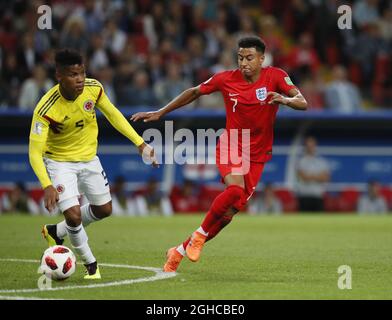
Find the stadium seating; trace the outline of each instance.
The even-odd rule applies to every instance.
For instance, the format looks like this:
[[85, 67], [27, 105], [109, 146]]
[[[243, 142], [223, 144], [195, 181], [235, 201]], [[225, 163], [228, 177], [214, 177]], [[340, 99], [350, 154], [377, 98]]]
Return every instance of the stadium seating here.
[[11, 189], [4, 187], [0, 187], [0, 198]]
[[352, 188], [347, 188], [343, 189], [340, 193], [338, 205], [338, 211], [345, 212], [355, 212], [357, 208], [358, 198], [359, 200], [360, 193], [357, 188], [350, 187]]
[[383, 186], [380, 191], [381, 194], [384, 198], [387, 203], [389, 210], [392, 210], [392, 187], [384, 186]]
[[323, 198], [324, 204], [324, 208], [327, 213], [330, 212], [335, 212], [339, 211], [339, 196], [336, 194], [329, 193], [325, 193]]
[[40, 202], [44, 195], [44, 191], [43, 190], [39, 188], [40, 189], [32, 189], [29, 191], [29, 195], [37, 204], [40, 203]]
[[187, 213], [196, 213], [201, 211], [199, 203], [199, 198], [197, 194], [185, 195], [183, 193], [183, 189], [179, 186], [174, 186], [171, 192], [169, 197], [173, 207], [174, 212]]
[[282, 203], [283, 211], [287, 213], [294, 213], [298, 208], [298, 202], [294, 193], [290, 190], [282, 187], [283, 188], [275, 188], [274, 192], [276, 196], [280, 201]]
[[208, 211], [213, 201], [223, 190], [223, 188], [216, 187], [212, 187], [207, 185], [205, 185], [201, 187], [199, 198], [200, 196], [199, 206], [200, 204], [200, 210], [204, 212]]

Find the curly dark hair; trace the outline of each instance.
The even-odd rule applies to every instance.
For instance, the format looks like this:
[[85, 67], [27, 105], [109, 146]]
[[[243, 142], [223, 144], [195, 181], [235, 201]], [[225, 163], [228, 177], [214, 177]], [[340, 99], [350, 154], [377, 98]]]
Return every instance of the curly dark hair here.
[[247, 36], [249, 37], [244, 37], [239, 39], [238, 43], [238, 47], [241, 48], [250, 48], [254, 47], [258, 52], [264, 53], [265, 51], [266, 46], [262, 39], [260, 37], [254, 36]]
[[81, 54], [77, 51], [72, 49], [62, 49], [58, 51], [57, 50], [55, 57], [56, 68], [61, 67], [65, 67], [73, 65], [78, 65], [83, 64], [83, 58]]

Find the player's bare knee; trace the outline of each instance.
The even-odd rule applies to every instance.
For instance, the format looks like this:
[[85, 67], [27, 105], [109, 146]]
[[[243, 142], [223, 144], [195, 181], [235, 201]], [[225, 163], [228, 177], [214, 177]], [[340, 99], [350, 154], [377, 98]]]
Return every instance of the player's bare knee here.
[[92, 208], [93, 213], [97, 218], [102, 219], [108, 217], [112, 214], [112, 201], [110, 201], [104, 205], [96, 206], [91, 205], [91, 210]]
[[231, 186], [235, 185], [242, 188], [245, 188], [245, 184], [243, 176], [239, 175], [235, 175], [229, 174], [225, 176], [224, 181], [227, 186]]
[[102, 215], [106, 217], [109, 217], [112, 213], [112, 203], [111, 201], [102, 206]]
[[65, 211], [64, 214], [67, 225], [71, 227], [75, 227], [79, 226], [82, 222], [82, 220], [80, 208], [79, 206], [75, 206], [75, 207], [70, 208]]

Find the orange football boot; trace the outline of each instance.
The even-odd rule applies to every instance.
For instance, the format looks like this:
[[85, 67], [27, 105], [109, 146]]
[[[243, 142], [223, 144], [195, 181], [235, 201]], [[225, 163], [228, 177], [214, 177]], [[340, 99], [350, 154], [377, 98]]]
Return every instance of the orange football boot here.
[[188, 258], [193, 262], [197, 262], [199, 259], [205, 242], [207, 238], [208, 237], [203, 235], [197, 231], [195, 231], [192, 235], [189, 243], [186, 248], [186, 253]]
[[167, 272], [176, 272], [176, 271], [179, 266], [180, 262], [181, 262], [183, 257], [176, 249], [176, 247], [171, 247], [173, 248], [168, 249], [166, 253], [166, 255], [167, 259], [162, 271]]

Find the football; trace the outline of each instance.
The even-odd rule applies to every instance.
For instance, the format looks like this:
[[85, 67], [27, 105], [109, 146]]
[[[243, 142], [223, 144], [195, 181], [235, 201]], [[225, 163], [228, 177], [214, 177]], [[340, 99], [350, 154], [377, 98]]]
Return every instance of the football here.
[[76, 258], [74, 254], [68, 247], [58, 245], [49, 248], [45, 250], [41, 259], [41, 268], [42, 272], [53, 280], [64, 280], [68, 278], [75, 272], [76, 268]]

